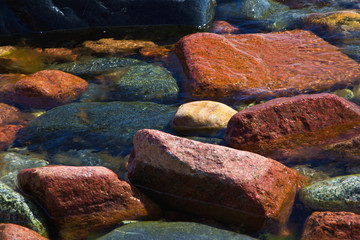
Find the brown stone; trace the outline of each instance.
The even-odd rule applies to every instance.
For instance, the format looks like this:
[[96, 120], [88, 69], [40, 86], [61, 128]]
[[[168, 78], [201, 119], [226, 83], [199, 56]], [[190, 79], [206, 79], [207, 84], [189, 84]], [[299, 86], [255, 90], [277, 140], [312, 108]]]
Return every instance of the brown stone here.
[[88, 87], [88, 83], [84, 80], [74, 75], [56, 70], [44, 70], [25, 77], [16, 82], [14, 87], [15, 91], [14, 101], [21, 104], [32, 107], [39, 107], [46, 108], [53, 107], [71, 102], [77, 99]]
[[133, 187], [126, 182], [119, 180], [116, 174], [110, 170], [104, 167], [83, 167], [61, 166], [52, 166], [39, 168], [25, 169], [19, 172], [18, 177], [18, 185], [25, 193], [33, 196], [46, 209], [48, 213], [54, 220], [59, 228], [60, 236], [64, 239], [83, 239], [92, 232], [106, 229], [114, 226], [123, 220], [128, 220], [152, 218], [157, 218], [160, 214], [160, 208], [142, 195]]
[[139, 52], [143, 57], [150, 58], [160, 59], [168, 56], [173, 50], [173, 46], [163, 47], [157, 46], [153, 46], [151, 47], [145, 47], [141, 49], [140, 50]]
[[220, 20], [218, 21], [214, 21], [212, 24], [211, 29], [214, 33], [225, 34], [235, 33], [240, 30], [236, 27], [225, 21], [220, 21]]
[[360, 10], [347, 10], [345, 11], [341, 11], [321, 13], [315, 13], [307, 15], [303, 20], [306, 27], [317, 27], [326, 32], [326, 33], [335, 34], [340, 33], [345, 34], [348, 32], [360, 32]]
[[305, 178], [296, 171], [289, 168], [274, 160], [252, 153], [233, 149], [221, 146], [203, 143], [175, 136], [155, 130], [143, 129], [136, 133], [134, 139], [134, 149], [130, 157], [128, 167], [128, 176], [131, 182], [162, 202], [175, 208], [189, 213], [211, 218], [224, 222], [241, 225], [245, 231], [254, 231], [272, 226], [279, 227], [287, 221], [291, 211], [298, 185], [301, 185]]
[[172, 120], [171, 123], [172, 128], [179, 132], [186, 134], [195, 134], [206, 135], [208, 134], [213, 135], [218, 131], [226, 128], [228, 122], [233, 115], [237, 113], [237, 111], [226, 105], [222, 103], [211, 101], [195, 101], [193, 102], [185, 103], [179, 107]]
[[15, 107], [2, 103], [0, 103], [0, 150], [4, 150], [5, 149], [16, 139], [16, 135], [17, 133], [20, 129], [25, 127], [26, 123], [24, 119], [24, 114], [21, 113], [20, 110]]
[[255, 152], [279, 160], [296, 160], [330, 158], [328, 150], [326, 155], [321, 154], [330, 145], [348, 140], [360, 134], [360, 107], [344, 99], [332, 94], [309, 94], [288, 98], [279, 98], [249, 108], [239, 112], [231, 118], [228, 124], [225, 135], [225, 139], [228, 144], [235, 148]]
[[304, 230], [302, 236], [301, 240], [318, 240], [322, 239], [331, 240], [360, 240], [360, 216], [354, 213], [346, 212], [314, 212], [306, 221]]
[[115, 40], [112, 38], [106, 38], [95, 41], [87, 41], [83, 43], [84, 50], [87, 52], [92, 52], [99, 55], [115, 55], [113, 54], [127, 55], [136, 53], [139, 49], [146, 47], [153, 47], [157, 46], [156, 44], [151, 41], [137, 40]]
[[72, 49], [62, 48], [47, 48], [43, 49], [37, 48], [38, 49], [34, 49], [38, 52], [44, 57], [44, 61], [48, 63], [54, 63], [65, 62], [76, 61], [78, 57], [78, 54], [73, 51]]
[[3, 240], [47, 240], [47, 239], [36, 232], [32, 230], [22, 226], [14, 224], [8, 223], [1, 223], [0, 226], [0, 239]]
[[176, 45], [176, 52], [183, 64], [184, 70], [188, 77], [185, 83], [185, 88], [193, 98], [220, 99], [224, 98], [229, 101], [236, 101], [256, 98], [263, 98], [285, 96], [293, 96], [294, 94], [325, 91], [336, 85], [342, 84], [346, 86], [354, 84], [360, 78], [360, 65], [355, 61], [341, 53], [339, 49], [308, 31], [296, 30], [292, 31], [262, 34], [221, 35], [209, 33], [198, 33], [184, 37]]

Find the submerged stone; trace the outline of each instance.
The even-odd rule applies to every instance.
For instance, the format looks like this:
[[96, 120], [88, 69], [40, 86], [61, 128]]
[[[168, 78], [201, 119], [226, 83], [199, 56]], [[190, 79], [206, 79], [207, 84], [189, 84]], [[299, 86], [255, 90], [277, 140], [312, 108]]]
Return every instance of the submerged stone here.
[[131, 183], [145, 191], [156, 200], [177, 209], [203, 217], [211, 218], [226, 223], [236, 224], [248, 232], [256, 231], [269, 228], [273, 231], [281, 231], [287, 221], [291, 211], [298, 185], [302, 185], [305, 179], [296, 171], [289, 168], [274, 160], [252, 153], [215, 145], [202, 143], [178, 137], [156, 130], [143, 129], [137, 132], [134, 137], [134, 149], [130, 156], [128, 167], [128, 177]]
[[281, 96], [291, 96], [295, 94], [326, 91], [337, 85], [353, 85], [360, 78], [360, 64], [343, 54], [339, 49], [308, 31], [296, 30], [291, 31], [261, 34], [221, 35], [209, 33], [198, 33], [184, 37], [176, 45], [176, 52], [182, 62], [184, 70], [188, 77], [185, 83], [185, 89], [193, 98], [224, 99], [230, 101], [242, 101], [247, 99], [276, 97]]
[[213, 0], [167, 0], [169, 1], [157, 0], [151, 1], [141, 0], [129, 1], [125, 0], [113, 1], [98, 0], [60, 1], [56, 0], [54, 1], [40, 0], [30, 1], [21, 0], [17, 2], [7, 3], [2, 3], [1, 16], [5, 15], [8, 18], [0, 18], [1, 34], [9, 34], [58, 30], [67, 29], [73, 29], [99, 27], [124, 26], [147, 25], [186, 25], [196, 27], [202, 27], [206, 25], [213, 19], [214, 15]]
[[302, 235], [301, 240], [317, 240], [321, 239], [332, 240], [340, 240], [338, 239], [347, 240], [356, 240], [360, 239], [360, 215], [348, 212], [314, 212], [306, 221], [304, 230]]
[[318, 211], [343, 211], [352, 212], [360, 214], [360, 173], [355, 175], [350, 175], [337, 177], [318, 182], [315, 183], [304, 188], [300, 191], [300, 198], [303, 203], [312, 209]]
[[124, 181], [120, 180], [116, 174], [110, 170], [104, 167], [82, 167], [59, 166], [44, 167], [21, 170], [18, 175], [18, 183], [21, 190], [28, 194], [33, 196], [47, 211], [50, 216], [56, 223], [61, 238], [68, 240], [85, 239], [90, 233], [116, 226], [119, 222], [125, 220], [148, 219], [156, 219], [160, 217], [160, 208], [135, 188]]
[[145, 128], [152, 128], [167, 131], [171, 131], [169, 123], [177, 108], [173, 107], [149, 102], [111, 102], [105, 103], [93, 102], [91, 103], [73, 103], [65, 105], [49, 110], [44, 114], [30, 122], [28, 126], [19, 135], [16, 146], [28, 146], [28, 150], [48, 150], [52, 152], [65, 151], [72, 149], [90, 149], [98, 151], [108, 151], [114, 154], [120, 154], [125, 155], [129, 153], [131, 149], [133, 136], [137, 130]]
[[131, 240], [129, 239], [146, 240], [152, 239], [161, 240], [168, 240], [172, 239], [181, 240], [206, 240], [210, 239], [233, 240], [256, 240], [249, 236], [210, 226], [203, 224], [191, 222], [165, 222], [146, 221], [142, 222], [129, 223], [123, 226], [117, 228], [111, 232], [99, 238], [98, 240]]
[[43, 236], [47, 236], [48, 234], [46, 226], [46, 221], [45, 216], [41, 209], [29, 200], [24, 197], [19, 193], [13, 190], [2, 182], [0, 182], [0, 223], [11, 223], [20, 225], [31, 229], [37, 232]]
[[327, 159], [348, 160], [353, 159], [353, 153], [358, 151], [359, 145], [355, 145], [347, 151], [336, 151], [335, 145], [344, 144], [354, 138], [359, 138], [360, 132], [359, 128], [360, 122], [360, 107], [355, 104], [337, 96], [332, 94], [310, 94], [287, 98], [279, 98], [251, 107], [239, 112], [231, 118], [228, 124], [225, 135], [225, 139], [228, 144], [235, 148], [254, 152], [283, 161], [302, 161], [320, 159]]

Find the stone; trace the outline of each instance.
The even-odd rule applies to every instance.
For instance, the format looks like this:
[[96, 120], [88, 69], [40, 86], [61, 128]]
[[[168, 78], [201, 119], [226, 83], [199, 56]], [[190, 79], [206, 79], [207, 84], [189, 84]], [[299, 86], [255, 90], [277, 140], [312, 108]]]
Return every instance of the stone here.
[[96, 75], [99, 75], [108, 71], [112, 71], [117, 68], [123, 68], [139, 64], [145, 63], [136, 59], [124, 58], [110, 57], [105, 58], [98, 58], [94, 59], [77, 61], [68, 63], [58, 64], [50, 67], [54, 70], [58, 70], [72, 74], [83, 77], [92, 77]]
[[68, 62], [76, 61], [78, 58], [78, 53], [77, 53], [71, 49], [65, 48], [43, 48], [45, 49], [39, 48], [34, 49], [42, 55], [40, 56], [43, 56], [45, 62], [48, 63]]
[[256, 20], [262, 19], [266, 17], [271, 7], [270, 1], [266, 0], [238, 0], [234, 1], [222, 0], [217, 1], [218, 5], [216, 11], [218, 17], [237, 17], [241, 16], [241, 17], [249, 19]]
[[360, 174], [356, 174], [354, 175], [348, 175], [344, 176], [336, 177], [330, 179], [317, 182], [304, 188], [300, 192], [300, 200], [307, 206], [316, 211], [343, 211], [352, 212], [360, 214]]
[[145, 222], [138, 222], [126, 224], [123, 226], [119, 227], [107, 234], [99, 238], [98, 240], [110, 240], [114, 239], [121, 240], [127, 240], [129, 235], [133, 237], [138, 240], [149, 240], [147, 239], [166, 240], [172, 239], [181, 240], [206, 240], [210, 239], [233, 240], [256, 240], [249, 236], [229, 231], [203, 224], [191, 222], [165, 222], [147, 221]]
[[33, 196], [47, 211], [58, 227], [60, 235], [62, 239], [85, 239], [90, 233], [116, 226], [119, 222], [124, 220], [145, 219], [157, 219], [160, 215], [160, 208], [137, 190], [126, 182], [119, 179], [115, 173], [104, 167], [82, 167], [60, 166], [51, 166], [38, 168], [26, 169], [19, 172], [18, 177], [18, 183], [21, 190], [28, 194]]
[[85, 91], [89, 84], [84, 80], [71, 74], [56, 70], [43, 70], [20, 79], [20, 80], [15, 83], [15, 98], [14, 102], [21, 103], [31, 107], [49, 108], [64, 104], [69, 103], [75, 100]]
[[135, 65], [121, 71], [103, 75], [103, 81], [108, 82], [110, 90], [110, 99], [124, 101], [150, 101], [160, 103], [170, 103], [176, 101], [179, 93], [179, 88], [176, 81], [170, 72], [166, 68], [152, 64], [147, 64]]
[[239, 28], [235, 26], [234, 26], [229, 23], [225, 21], [217, 20], [212, 23], [211, 30], [215, 33], [224, 34], [228, 34], [235, 33], [239, 31]]
[[28, 228], [23, 227], [19, 225], [7, 223], [1, 223], [0, 226], [0, 239], [5, 240], [47, 240], [47, 239], [36, 232]]
[[335, 240], [339, 239], [346, 240], [360, 240], [360, 215], [352, 213], [346, 212], [314, 212], [306, 221], [304, 230], [302, 235], [301, 240], [316, 240], [320, 239]]
[[205, 26], [211, 22], [214, 16], [213, 0], [183, 0], [185, 1], [171, 0], [166, 1], [160, 0], [155, 0], [150, 2], [145, 0], [127, 1], [123, 0], [119, 1], [91, 0], [80, 0], [76, 2], [68, 1], [56, 1], [38, 0], [30, 2], [22, 0], [18, 2], [1, 3], [0, 34], [20, 34], [24, 33], [50, 31], [68, 29], [78, 29], [102, 27], [105, 28], [123, 26], [156, 25], [185, 25], [193, 27], [201, 27]]
[[320, 31], [327, 34], [331, 35], [338, 34], [349, 37], [355, 32], [357, 32], [357, 36], [360, 32], [360, 10], [343, 10], [345, 11], [340, 11], [321, 13], [313, 13], [306, 16], [303, 20], [304, 25], [309, 28], [313, 28], [316, 31]]
[[336, 159], [341, 160], [352, 155], [342, 155], [342, 159], [337, 159], [341, 156], [340, 152], [334, 151], [331, 156], [331, 151], [325, 149], [333, 144], [342, 143], [354, 137], [359, 136], [360, 132], [358, 127], [360, 124], [360, 107], [351, 102], [332, 94], [309, 94], [286, 98], [278, 98], [265, 103], [256, 105], [239, 112], [231, 118], [228, 124], [225, 135], [225, 139], [228, 144], [235, 148], [258, 153], [282, 161], [303, 161], [320, 159]]
[[26, 125], [25, 114], [21, 113], [20, 110], [15, 107], [2, 103], [0, 103], [0, 150], [4, 150], [5, 149], [16, 139], [16, 135], [20, 129], [24, 128]]
[[6, 185], [0, 181], [0, 223], [11, 223], [20, 225], [26, 227], [35, 231], [41, 235], [47, 237], [48, 233], [46, 224], [47, 220], [45, 217], [45, 215], [39, 207], [19, 193], [15, 191]]
[[82, 44], [83, 48], [82, 50], [87, 52], [91, 52], [97, 55], [120, 55], [124, 56], [134, 54], [142, 48], [147, 47], [153, 47], [157, 46], [154, 42], [150, 41], [140, 40], [115, 40], [112, 38], [105, 38], [95, 41], [86, 41]]
[[344, 98], [348, 100], [350, 100], [354, 98], [354, 94], [353, 91], [352, 91], [349, 89], [340, 89], [342, 90], [337, 90], [334, 92], [332, 93], [340, 97]]
[[221, 35], [210, 33], [198, 33], [186, 36], [177, 42], [175, 50], [183, 65], [184, 70], [188, 77], [184, 84], [184, 89], [191, 97], [211, 99], [223, 99], [229, 101], [244, 101], [250, 99], [268, 99], [272, 97], [289, 96], [296, 94], [326, 91], [337, 85], [349, 86], [358, 81], [360, 74], [360, 64], [343, 54], [339, 49], [308, 31], [297, 30], [283, 32], [230, 35]]
[[306, 180], [298, 172], [289, 168], [274, 160], [252, 153], [210, 144], [206, 144], [175, 136], [156, 130], [143, 129], [138, 131], [134, 137], [134, 149], [130, 156], [128, 167], [128, 177], [131, 183], [135, 185], [157, 200], [176, 209], [203, 217], [212, 218], [218, 221], [239, 225], [247, 232], [270, 228], [280, 230], [287, 221], [291, 211], [297, 189]]
[[152, 47], [145, 47], [140, 49], [139, 53], [140, 53], [142, 57], [156, 59], [163, 59], [167, 57], [173, 50], [173, 46], [154, 46]]
[[5, 47], [0, 54], [0, 73], [23, 73], [28, 74], [43, 70], [44, 66], [44, 58], [42, 54], [35, 50], [31, 48], [27, 47]]
[[72, 103], [57, 107], [48, 111], [44, 114], [30, 122], [29, 125], [20, 132], [13, 146], [23, 147], [27, 146], [29, 150], [42, 152], [43, 151], [54, 154], [62, 151], [88, 149], [95, 151], [107, 151], [112, 154], [126, 156], [131, 150], [133, 136], [137, 130], [145, 128], [150, 128], [162, 130], [167, 132], [171, 131], [169, 124], [176, 110], [175, 107], [148, 102], [115, 102], [108, 102]]
[[308, 183], [313, 183], [327, 179], [331, 178], [329, 176], [329, 175], [320, 170], [315, 169], [305, 165], [298, 165], [291, 167], [291, 168], [298, 171], [300, 174], [307, 178], [308, 178]]
[[237, 113], [237, 111], [226, 105], [222, 103], [211, 101], [195, 101], [193, 102], [185, 103], [179, 107], [172, 120], [171, 123], [172, 128], [177, 131], [185, 134], [192, 135], [200, 134], [201, 135], [214, 135], [220, 130], [225, 130], [227, 124], [231, 117]]

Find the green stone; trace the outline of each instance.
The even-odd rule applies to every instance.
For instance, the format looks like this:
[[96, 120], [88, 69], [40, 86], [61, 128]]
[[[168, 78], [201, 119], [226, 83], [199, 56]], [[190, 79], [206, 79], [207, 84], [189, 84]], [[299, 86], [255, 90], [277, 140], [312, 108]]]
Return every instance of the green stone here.
[[181, 240], [207, 240], [211, 239], [232, 240], [254, 240], [254, 238], [241, 234], [198, 223], [188, 222], [162, 222], [150, 221], [148, 222], [142, 222], [130, 223], [120, 227], [100, 238], [97, 240], [148, 240], [152, 239], [161, 240], [168, 240], [172, 239]]
[[360, 214], [360, 173], [355, 175], [350, 175], [337, 177], [315, 183], [306, 187], [301, 190], [300, 195], [300, 200], [306, 205], [312, 209], [318, 211], [343, 211], [352, 212]]
[[11, 223], [20, 225], [28, 228], [33, 230], [46, 237], [48, 236], [48, 232], [46, 226], [46, 220], [40, 208], [20, 194], [1, 182], [0, 183], [0, 223]]

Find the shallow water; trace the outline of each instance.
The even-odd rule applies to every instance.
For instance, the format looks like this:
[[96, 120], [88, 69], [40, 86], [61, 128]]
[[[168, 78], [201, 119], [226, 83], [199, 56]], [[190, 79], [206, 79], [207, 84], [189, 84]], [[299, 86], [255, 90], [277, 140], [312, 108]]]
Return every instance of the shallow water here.
[[[198, 31], [214, 32], [211, 28], [197, 29], [186, 27], [160, 26], [162, 27], [107, 28], [76, 31], [67, 31], [11, 37], [7, 36], [0, 37], [0, 45], [15, 45], [19, 47], [12, 56], [0, 54], [0, 73], [22, 73], [27, 74], [44, 69], [61, 69], [70, 72], [69, 61], [61, 62], [45, 59], [43, 55], [33, 49], [37, 48], [64, 47], [70, 49], [79, 49], [83, 41], [104, 38], [110, 38], [132, 40], [148, 40], [166, 48], [171, 52], [167, 56], [148, 57], [136, 50], [113, 54], [88, 52], [83, 49], [77, 52], [79, 62], [92, 63], [100, 59], [105, 59], [109, 57], [121, 57], [138, 60], [166, 68], [171, 73], [179, 88], [179, 92], [176, 98], [167, 98], [159, 100], [154, 100], [160, 107], [152, 113], [153, 122], [161, 122], [156, 118], [160, 113], [170, 117], [179, 105], [195, 99], [185, 92], [183, 84], [186, 78], [179, 60], [173, 51], [175, 43], [183, 36]], [[342, 52], [358, 62], [360, 61], [360, 17], [353, 19], [345, 18], [332, 28], [311, 24], [303, 20], [311, 13], [323, 13], [360, 8], [359, 2], [350, 0], [336, 1], [326, 0], [320, 1], [303, 1], [295, 4], [290, 1], [285, 4], [271, 1], [230, 1], [224, 0], [217, 3], [215, 20], [224, 20], [238, 28], [235, 34], [258, 33], [263, 33], [296, 29], [303, 29], [310, 30], [332, 44], [340, 48]], [[120, 178], [127, 179], [126, 164], [131, 147], [131, 138], [133, 131], [125, 128], [121, 128], [126, 137], [112, 140], [124, 143], [121, 149], [113, 149], [105, 144], [99, 144], [94, 148], [97, 142], [102, 140], [107, 135], [97, 136], [95, 131], [87, 137], [82, 129], [77, 136], [65, 131], [62, 136], [57, 133], [56, 137], [46, 136], [51, 140], [42, 145], [45, 142], [35, 140], [31, 146], [26, 148], [28, 139], [15, 141], [14, 145], [6, 151], [11, 152], [17, 152], [31, 156], [35, 154], [47, 160], [52, 164], [60, 164], [80, 166], [85, 165], [100, 165], [108, 167], [118, 174]], [[103, 78], [110, 78], [115, 70], [118, 75], [123, 70], [127, 70], [129, 66], [107, 61], [98, 65], [85, 65], [86, 72], [74, 70], [73, 73], [80, 76], [92, 84], [93, 88], [92, 92], [88, 90], [77, 102], [108, 102], [116, 100], [135, 101], [137, 98], [117, 99], [110, 93], [114, 87], [110, 84], [104, 84]], [[315, 162], [309, 161], [300, 165], [293, 163], [287, 164], [310, 176], [314, 170], [319, 171], [313, 179], [360, 173], [359, 163], [345, 163], [327, 161]], [[279, 238], [268, 233], [256, 233], [252, 236], [264, 239], [299, 239], [304, 221], [310, 212], [296, 199], [293, 213], [289, 223], [292, 234], [285, 238]], [[240, 98], [231, 103], [233, 108], [239, 110], [271, 99], [272, 97], [266, 98]], [[223, 137], [219, 135], [214, 137], [194, 137], [194, 139], [224, 145]], [[31, 119], [41, 115], [48, 111], [55, 111], [28, 108], [18, 105], [23, 111], [32, 114]], [[79, 115], [85, 125], [96, 111], [83, 113], [80, 109]], [[167, 217], [171, 220], [203, 220], [178, 214], [176, 219]], [[164, 124], [163, 128], [173, 134], [180, 135]], [[356, 96], [349, 99], [356, 103], [360, 103], [360, 96]], [[354, 85], [336, 87], [353, 90]], [[225, 226], [236, 232], [236, 226]]]

